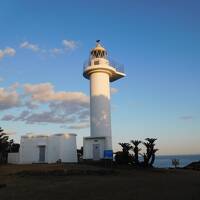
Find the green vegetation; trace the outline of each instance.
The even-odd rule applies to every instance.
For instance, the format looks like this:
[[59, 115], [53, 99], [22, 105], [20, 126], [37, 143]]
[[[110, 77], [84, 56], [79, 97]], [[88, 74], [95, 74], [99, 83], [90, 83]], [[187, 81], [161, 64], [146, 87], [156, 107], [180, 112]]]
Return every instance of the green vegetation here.
[[[145, 142], [143, 142], [139, 140], [131, 140], [131, 144], [129, 143], [120, 143], [118, 144], [122, 147], [122, 151], [120, 151], [116, 152], [115, 156], [115, 160], [117, 164], [129, 164], [133, 165], [137, 167], [153, 167], [153, 166], [155, 159], [155, 153], [159, 150], [155, 148], [155, 141], [158, 139], [154, 138], [147, 138], [146, 137]], [[142, 143], [146, 150], [145, 149], [144, 153], [140, 153], [142, 150], [142, 148], [139, 148], [140, 143], [141, 145]], [[141, 162], [139, 159], [139, 155], [140, 156], [143, 158]], [[130, 153], [131, 149], [133, 152], [133, 154]]]
[[8, 163], [7, 162], [8, 151], [9, 152], [18, 152], [19, 150], [20, 145], [16, 143], [15, 144], [13, 140], [9, 140], [9, 136], [5, 133], [3, 129], [0, 126], [0, 164]]

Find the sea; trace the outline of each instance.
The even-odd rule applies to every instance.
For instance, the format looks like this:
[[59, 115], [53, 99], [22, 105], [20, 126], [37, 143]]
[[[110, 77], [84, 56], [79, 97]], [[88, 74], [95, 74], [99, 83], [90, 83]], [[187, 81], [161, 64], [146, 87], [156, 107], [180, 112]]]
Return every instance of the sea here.
[[156, 157], [155, 161], [154, 166], [160, 168], [166, 168], [173, 167], [172, 164], [172, 159], [178, 159], [179, 161], [179, 167], [183, 167], [186, 166], [191, 163], [196, 161], [200, 161], [200, 154], [198, 155], [162, 155], [156, 156]]

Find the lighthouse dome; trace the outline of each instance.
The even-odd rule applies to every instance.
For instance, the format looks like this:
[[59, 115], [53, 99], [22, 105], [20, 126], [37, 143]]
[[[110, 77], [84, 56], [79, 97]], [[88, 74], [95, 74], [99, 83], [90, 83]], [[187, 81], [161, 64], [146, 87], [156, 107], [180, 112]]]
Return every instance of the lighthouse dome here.
[[105, 58], [106, 60], [107, 56], [107, 52], [105, 48], [100, 45], [102, 44], [98, 43], [101, 41], [97, 40], [96, 45], [96, 47], [91, 50], [90, 57], [91, 59], [100, 58]]

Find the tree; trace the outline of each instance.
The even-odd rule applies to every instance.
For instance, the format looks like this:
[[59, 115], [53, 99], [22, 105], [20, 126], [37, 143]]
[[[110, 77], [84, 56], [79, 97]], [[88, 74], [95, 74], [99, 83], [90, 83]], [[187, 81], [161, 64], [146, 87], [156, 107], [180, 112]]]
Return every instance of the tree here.
[[[159, 150], [155, 148], [155, 141], [158, 139], [154, 138], [147, 138], [146, 137], [145, 142], [143, 142], [139, 140], [131, 140], [131, 144], [127, 143], [117, 143], [122, 147], [122, 151], [119, 151], [115, 153], [115, 161], [119, 164], [135, 164], [136, 166], [149, 167], [153, 167], [153, 166], [155, 159], [155, 153]], [[144, 153], [140, 153], [141, 149], [138, 145], [142, 144], [146, 147], [146, 151]], [[143, 162], [140, 162], [139, 160], [139, 156], [140, 154], [143, 158]], [[132, 149], [134, 153], [134, 155], [132, 155], [128, 152]]]
[[117, 143], [122, 147], [122, 151], [120, 151], [116, 152], [115, 159], [115, 161], [119, 164], [127, 164], [132, 163], [132, 156], [129, 152], [132, 148], [132, 146], [128, 143]]
[[7, 154], [9, 147], [9, 140], [8, 142], [9, 137], [5, 134], [7, 133], [4, 133], [4, 130], [0, 127], [0, 163], [6, 163], [7, 159]]
[[131, 142], [133, 145], [132, 149], [134, 153], [134, 161], [136, 165], [139, 165], [139, 152], [142, 150], [138, 147], [139, 145], [140, 143], [141, 145], [141, 141], [139, 140], [131, 140]]
[[152, 167], [155, 160], [155, 154], [158, 150], [159, 149], [155, 149], [155, 141], [158, 139], [154, 138], [146, 138], [145, 140], [148, 142], [143, 142], [144, 146], [145, 144], [146, 149], [146, 153], [143, 154], [144, 162], [144, 166], [147, 167]]
[[129, 149], [130, 151], [132, 147], [129, 143], [117, 143], [122, 147], [122, 151], [125, 153], [129, 153]]
[[15, 153], [19, 152], [20, 144], [16, 143], [15, 144], [14, 142], [10, 144], [9, 152]]
[[16, 143], [15, 144], [13, 140], [9, 140], [9, 136], [5, 133], [3, 129], [0, 126], [0, 164], [8, 162], [7, 161], [8, 152], [19, 152], [20, 145]]
[[81, 149], [77, 149], [77, 153], [78, 161], [80, 162], [83, 158], [83, 147], [79, 148]]

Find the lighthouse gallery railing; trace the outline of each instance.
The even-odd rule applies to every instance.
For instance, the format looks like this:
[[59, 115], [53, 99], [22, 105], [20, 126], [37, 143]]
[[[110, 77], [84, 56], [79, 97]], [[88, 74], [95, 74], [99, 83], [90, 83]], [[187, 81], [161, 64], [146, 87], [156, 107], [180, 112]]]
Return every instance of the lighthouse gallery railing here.
[[[111, 59], [109, 59], [109, 65], [116, 69], [116, 71], [123, 73], [124, 73], [124, 65], [122, 64], [120, 64], [115, 61]], [[86, 68], [91, 65], [91, 63], [90, 59], [86, 61], [85, 61], [83, 65], [83, 70], [84, 72]]]

